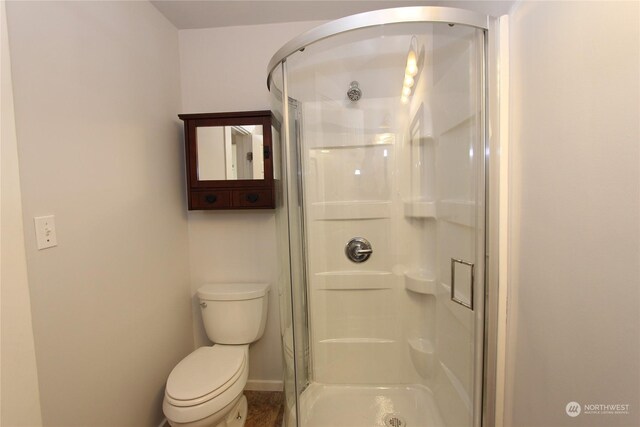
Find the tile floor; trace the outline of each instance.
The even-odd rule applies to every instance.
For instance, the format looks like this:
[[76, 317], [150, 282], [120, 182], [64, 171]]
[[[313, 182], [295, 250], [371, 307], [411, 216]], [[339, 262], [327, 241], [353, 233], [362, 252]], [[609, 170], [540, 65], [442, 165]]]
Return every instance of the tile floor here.
[[283, 392], [244, 391], [248, 401], [248, 414], [245, 427], [281, 427], [284, 413]]
[[[245, 423], [245, 427], [281, 427], [283, 422], [284, 410], [283, 392], [272, 392], [250, 391], [245, 390], [244, 393], [248, 401], [248, 412], [247, 419]], [[169, 423], [165, 422], [162, 427], [170, 427]]]

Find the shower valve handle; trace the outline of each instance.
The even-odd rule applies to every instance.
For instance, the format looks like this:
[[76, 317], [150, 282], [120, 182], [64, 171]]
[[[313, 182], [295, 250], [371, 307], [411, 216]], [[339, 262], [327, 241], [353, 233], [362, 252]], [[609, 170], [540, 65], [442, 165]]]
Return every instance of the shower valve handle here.
[[368, 260], [373, 252], [370, 242], [365, 239], [361, 237], [357, 237], [350, 240], [345, 247], [345, 253], [348, 259], [356, 263], [360, 263]]
[[355, 251], [354, 251], [357, 255], [366, 254], [372, 254], [373, 252], [373, 250], [371, 249], [361, 249], [357, 248], [359, 249], [355, 249]]

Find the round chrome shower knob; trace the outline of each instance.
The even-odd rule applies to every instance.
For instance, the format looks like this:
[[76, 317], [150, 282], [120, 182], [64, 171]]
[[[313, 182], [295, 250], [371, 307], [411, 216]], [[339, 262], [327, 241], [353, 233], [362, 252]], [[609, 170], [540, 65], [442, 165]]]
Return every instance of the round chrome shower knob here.
[[345, 253], [348, 258], [352, 261], [356, 263], [360, 263], [368, 260], [371, 255], [373, 251], [371, 245], [369, 241], [361, 237], [355, 237], [350, 240], [347, 244], [345, 248]]

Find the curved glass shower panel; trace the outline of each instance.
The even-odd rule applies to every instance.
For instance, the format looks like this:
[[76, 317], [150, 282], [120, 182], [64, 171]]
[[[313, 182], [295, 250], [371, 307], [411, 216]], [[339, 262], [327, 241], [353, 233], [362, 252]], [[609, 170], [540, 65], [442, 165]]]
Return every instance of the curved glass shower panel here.
[[300, 272], [293, 286], [293, 321], [296, 355], [297, 415], [291, 404], [286, 423], [305, 427], [436, 426], [473, 426], [479, 419], [481, 352], [477, 351], [483, 317], [484, 191], [483, 31], [472, 27], [442, 23], [404, 23], [358, 29], [323, 39], [286, 58], [282, 87], [288, 116], [289, 207], [290, 227], [298, 227], [298, 241], [290, 241], [291, 269]]
[[282, 65], [278, 65], [269, 78], [271, 93], [272, 111], [280, 124], [280, 129], [273, 132], [274, 174], [276, 197], [276, 229], [278, 236], [278, 291], [280, 311], [280, 319], [283, 354], [285, 404], [287, 425], [295, 425], [298, 397], [309, 383], [307, 374], [309, 357], [307, 294], [304, 264], [303, 220], [300, 193], [296, 190], [299, 186], [298, 162], [297, 119], [298, 115], [296, 101], [289, 99], [286, 106], [283, 101], [286, 97]]

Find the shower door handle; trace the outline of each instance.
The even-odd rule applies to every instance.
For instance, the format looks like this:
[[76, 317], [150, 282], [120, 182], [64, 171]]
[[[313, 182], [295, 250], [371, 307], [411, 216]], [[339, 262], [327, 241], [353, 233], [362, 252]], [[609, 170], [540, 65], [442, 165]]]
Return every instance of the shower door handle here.
[[[474, 278], [475, 280], [474, 264], [460, 259], [451, 258], [451, 278], [450, 297], [451, 301], [459, 304], [473, 311], [474, 309]], [[468, 303], [455, 297], [455, 267], [456, 263], [461, 264], [470, 268], [470, 294], [469, 303]]]

